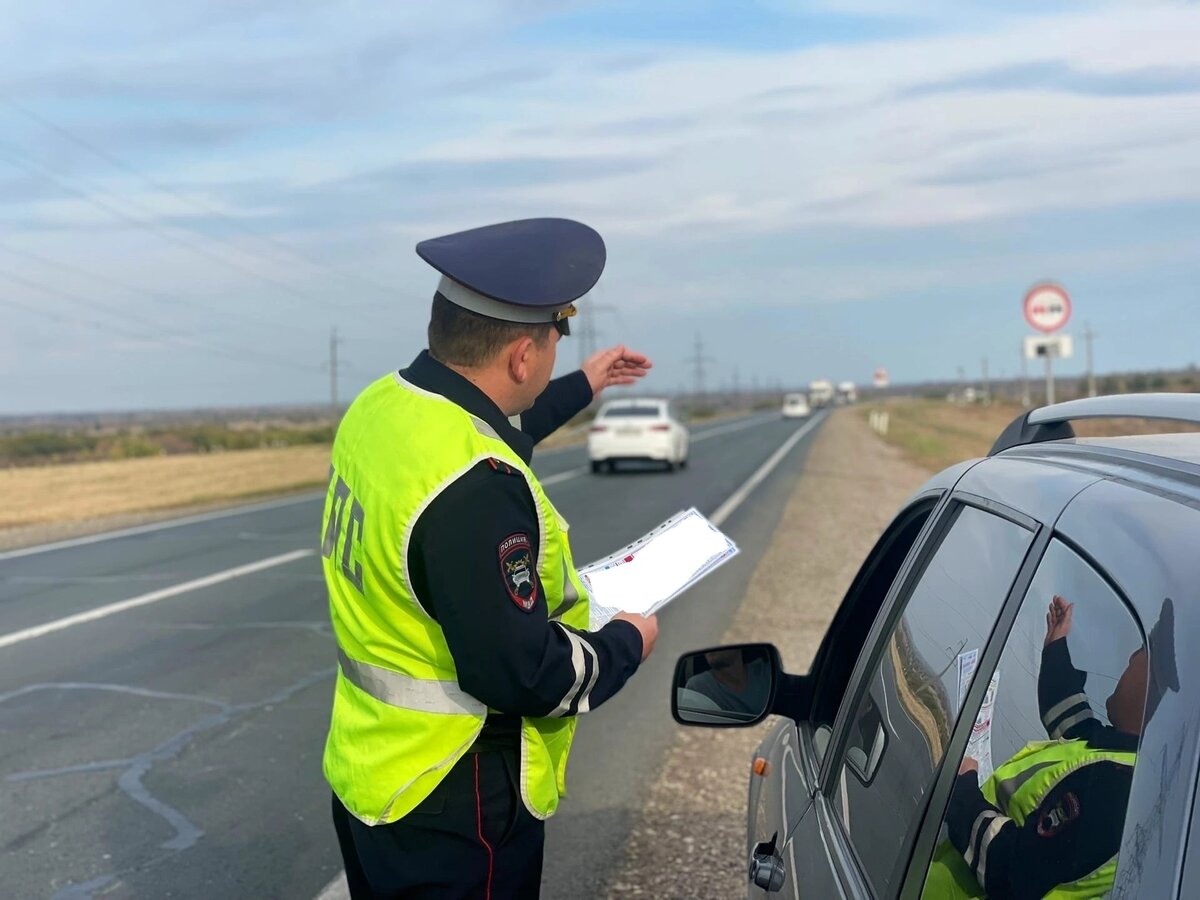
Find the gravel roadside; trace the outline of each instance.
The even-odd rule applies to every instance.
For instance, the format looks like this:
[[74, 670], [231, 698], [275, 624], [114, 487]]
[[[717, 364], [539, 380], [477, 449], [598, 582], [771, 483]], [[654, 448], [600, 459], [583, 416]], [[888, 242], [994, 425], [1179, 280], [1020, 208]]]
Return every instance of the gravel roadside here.
[[[722, 642], [769, 640], [779, 646], [787, 670], [806, 672], [830, 619], [867, 553], [906, 497], [926, 479], [929, 473], [904, 459], [898, 449], [882, 442], [853, 410], [836, 411], [820, 431], [803, 474], [787, 506], [771, 544], [752, 577], [737, 617]], [[725, 898], [745, 896], [745, 824], [748, 764], [752, 751], [774, 724], [770, 721], [751, 729], [679, 729], [678, 737], [645, 804], [622, 863], [611, 879], [607, 898]]]

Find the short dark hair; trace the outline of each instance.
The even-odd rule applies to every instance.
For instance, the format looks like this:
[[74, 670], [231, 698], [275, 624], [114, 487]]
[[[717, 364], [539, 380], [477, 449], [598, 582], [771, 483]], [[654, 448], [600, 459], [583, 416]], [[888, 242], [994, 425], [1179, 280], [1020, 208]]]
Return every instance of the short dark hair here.
[[508, 344], [523, 337], [530, 337], [540, 346], [549, 340], [552, 323], [517, 323], [505, 322], [483, 316], [453, 304], [440, 293], [435, 292], [428, 329], [428, 342], [430, 353], [440, 362], [472, 368], [486, 365]]

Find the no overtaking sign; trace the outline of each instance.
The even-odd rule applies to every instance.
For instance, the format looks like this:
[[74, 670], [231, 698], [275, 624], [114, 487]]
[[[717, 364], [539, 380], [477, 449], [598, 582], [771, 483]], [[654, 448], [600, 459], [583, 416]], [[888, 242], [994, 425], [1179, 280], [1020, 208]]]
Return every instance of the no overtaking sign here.
[[1054, 332], [1064, 326], [1070, 317], [1071, 311], [1070, 299], [1064, 289], [1053, 283], [1040, 283], [1031, 288], [1024, 298], [1024, 313], [1027, 320], [1033, 328], [1046, 333]]

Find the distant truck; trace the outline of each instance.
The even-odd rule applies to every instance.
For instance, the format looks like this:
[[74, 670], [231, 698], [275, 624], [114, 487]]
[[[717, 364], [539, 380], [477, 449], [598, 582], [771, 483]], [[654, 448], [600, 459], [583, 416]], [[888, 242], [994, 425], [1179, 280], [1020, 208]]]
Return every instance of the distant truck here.
[[818, 408], [826, 406], [832, 403], [835, 393], [833, 383], [827, 380], [821, 379], [810, 382], [808, 394], [810, 403], [813, 408]]
[[837, 399], [839, 403], [852, 404], [857, 401], [857, 390], [855, 382], [845, 381], [838, 384], [837, 389]]

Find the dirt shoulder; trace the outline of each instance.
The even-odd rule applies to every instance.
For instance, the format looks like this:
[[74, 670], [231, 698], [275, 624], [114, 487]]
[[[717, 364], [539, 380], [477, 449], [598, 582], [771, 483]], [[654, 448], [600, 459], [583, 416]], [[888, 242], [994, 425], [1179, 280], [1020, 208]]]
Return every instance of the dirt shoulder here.
[[106, 531], [238, 503], [270, 498], [322, 487], [328, 478], [329, 448], [323, 445], [134, 459], [0, 470], [0, 495], [5, 501], [0, 511], [0, 550]]
[[[735, 621], [723, 642], [769, 640], [779, 647], [789, 671], [806, 671], [829, 622], [862, 561], [905, 498], [929, 476], [927, 471], [906, 460], [901, 450], [880, 440], [853, 409], [835, 411], [817, 436], [804, 473], [788, 503], [771, 544], [751, 580]], [[745, 825], [748, 764], [752, 752], [772, 725], [771, 720], [755, 729], [681, 729], [659, 777], [648, 796], [623, 864], [611, 880], [608, 898], [724, 898], [744, 896], [746, 888]]]

